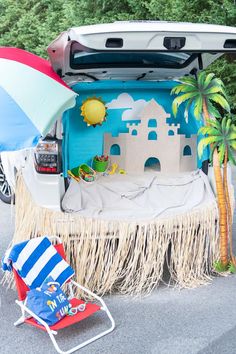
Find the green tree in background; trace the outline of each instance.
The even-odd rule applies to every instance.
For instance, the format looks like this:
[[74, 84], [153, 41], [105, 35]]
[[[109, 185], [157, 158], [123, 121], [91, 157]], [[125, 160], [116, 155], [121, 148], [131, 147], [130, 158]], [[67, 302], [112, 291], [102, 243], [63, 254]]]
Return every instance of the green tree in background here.
[[[5, 46], [16, 46], [30, 51], [36, 54], [46, 57], [46, 47], [59, 33], [73, 26], [85, 25], [99, 23], [112, 22], [118, 20], [132, 20], [136, 19], [157, 20], [171, 20], [178, 21], [212, 23], [232, 26], [236, 26], [236, 8], [234, 0], [133, 0], [65, 0], [0, 0], [0, 45]], [[226, 56], [212, 65], [209, 70], [215, 72], [217, 76], [224, 80], [230, 100], [231, 105], [236, 111], [236, 64], [231, 57]]]

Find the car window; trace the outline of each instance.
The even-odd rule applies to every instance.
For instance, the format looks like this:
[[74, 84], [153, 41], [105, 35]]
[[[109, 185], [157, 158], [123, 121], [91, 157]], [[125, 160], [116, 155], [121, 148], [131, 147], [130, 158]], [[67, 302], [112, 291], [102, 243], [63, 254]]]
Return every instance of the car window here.
[[110, 67], [114, 66], [127, 67], [125, 66], [132, 67], [168, 67], [180, 67], [184, 66], [187, 61], [188, 63], [190, 58], [195, 59], [195, 54], [189, 53], [160, 53], [140, 51], [139, 52], [135, 51], [129, 52], [125, 51], [101, 52], [92, 52], [76, 51], [71, 53], [71, 68], [79, 68], [92, 66], [93, 67]]

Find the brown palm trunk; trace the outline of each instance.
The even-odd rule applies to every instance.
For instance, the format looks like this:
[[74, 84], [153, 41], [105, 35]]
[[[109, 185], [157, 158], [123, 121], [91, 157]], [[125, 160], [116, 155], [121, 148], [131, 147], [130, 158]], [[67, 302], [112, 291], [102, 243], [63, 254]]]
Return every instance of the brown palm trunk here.
[[[226, 266], [228, 263], [228, 239], [227, 206], [226, 199], [224, 189], [224, 185], [222, 176], [220, 163], [217, 149], [215, 149], [213, 155], [213, 166], [215, 178], [216, 186], [217, 199], [219, 214], [220, 239], [220, 259], [223, 266]], [[210, 119], [209, 113], [208, 111], [206, 99], [204, 97], [203, 102], [203, 110], [204, 122], [207, 127], [210, 124], [206, 121]]]
[[203, 111], [204, 125], [209, 126], [209, 122], [208, 124], [207, 120], [211, 119], [210, 118], [207, 105], [206, 100], [207, 99], [203, 98]]
[[216, 149], [215, 148], [213, 155], [213, 165], [215, 178], [217, 195], [217, 199], [219, 211], [219, 216], [220, 238], [220, 259], [223, 266], [226, 266], [228, 263], [228, 236], [227, 217], [227, 213], [226, 200], [224, 191], [223, 178], [222, 180], [221, 168], [218, 153]]
[[232, 222], [233, 222], [231, 205], [230, 201], [229, 192], [228, 182], [227, 171], [228, 153], [228, 149], [226, 147], [226, 150], [224, 160], [224, 165], [223, 182], [225, 194], [227, 210], [228, 220], [228, 234], [229, 238], [230, 256], [231, 262], [235, 265], [236, 265], [235, 258], [233, 254], [233, 248], [232, 229]]

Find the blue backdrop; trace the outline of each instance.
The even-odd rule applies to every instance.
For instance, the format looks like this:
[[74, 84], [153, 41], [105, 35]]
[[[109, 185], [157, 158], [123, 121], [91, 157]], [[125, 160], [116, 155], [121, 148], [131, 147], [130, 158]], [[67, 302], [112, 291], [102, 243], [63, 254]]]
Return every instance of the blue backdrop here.
[[[98, 154], [102, 154], [103, 146], [103, 133], [110, 133], [115, 136], [122, 132], [128, 132], [126, 125], [129, 121], [122, 121], [122, 113], [127, 109], [107, 109], [107, 120], [100, 126], [93, 127], [86, 124], [83, 120], [84, 119], [81, 115], [81, 104], [88, 98], [94, 97], [101, 98], [106, 104], [117, 98], [121, 93], [127, 93], [132, 97], [134, 101], [142, 99], [148, 102], [153, 98], [163, 107], [167, 113], [171, 114], [171, 118], [166, 119], [168, 123], [181, 124], [178, 133], [189, 135], [196, 134], [199, 128], [202, 123], [196, 120], [193, 115], [193, 110], [190, 108], [188, 123], [186, 123], [184, 116], [184, 105], [180, 108], [176, 118], [173, 117], [171, 106], [174, 97], [170, 95], [170, 91], [176, 83], [172, 81], [149, 82], [129, 81], [125, 82], [119, 81], [109, 81], [104, 81], [85, 83], [78, 83], [72, 89], [79, 94], [76, 106], [64, 113], [63, 120], [64, 135], [63, 146], [63, 160], [65, 175], [67, 170], [77, 166], [82, 163], [86, 163], [90, 164], [92, 157]], [[208, 156], [206, 151], [202, 159], [205, 160]], [[201, 161], [198, 161], [199, 168], [201, 165]]]

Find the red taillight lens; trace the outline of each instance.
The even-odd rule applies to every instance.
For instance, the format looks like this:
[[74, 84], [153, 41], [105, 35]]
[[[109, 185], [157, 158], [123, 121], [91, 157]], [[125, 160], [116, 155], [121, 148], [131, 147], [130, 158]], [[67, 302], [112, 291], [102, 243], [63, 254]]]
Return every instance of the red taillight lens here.
[[61, 172], [61, 162], [60, 145], [58, 140], [42, 140], [44, 141], [40, 141], [36, 147], [35, 152], [35, 168], [37, 172], [45, 174], [57, 174]]
[[55, 167], [47, 167], [37, 166], [36, 164], [36, 170], [39, 172], [55, 173], [57, 173], [57, 168]]

